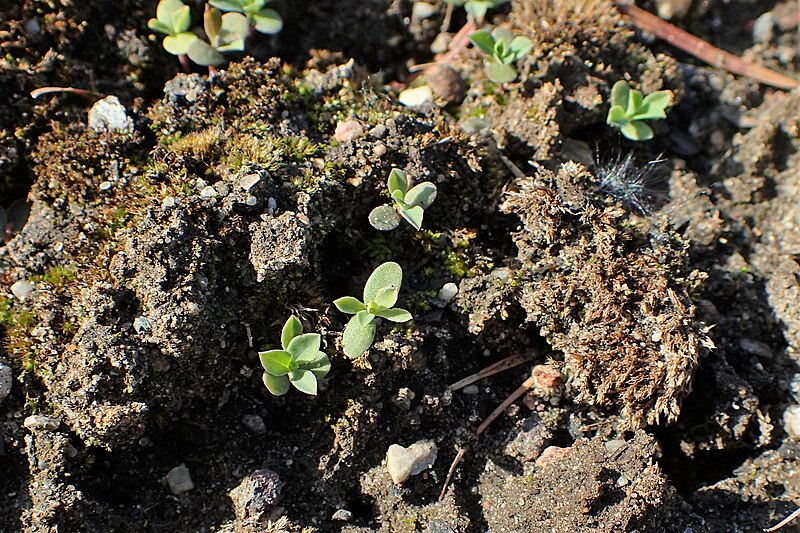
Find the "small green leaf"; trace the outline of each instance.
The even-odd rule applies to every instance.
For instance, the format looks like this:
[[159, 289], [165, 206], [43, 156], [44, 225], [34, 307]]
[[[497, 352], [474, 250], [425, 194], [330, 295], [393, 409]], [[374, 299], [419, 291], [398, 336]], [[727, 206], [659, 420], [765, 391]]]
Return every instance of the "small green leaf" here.
[[394, 207], [387, 205], [381, 205], [372, 210], [368, 218], [371, 225], [376, 229], [380, 231], [390, 231], [397, 228], [401, 219]]
[[365, 309], [365, 304], [353, 297], [347, 296], [338, 299], [333, 302], [336, 307], [342, 312], [349, 314], [355, 314]]
[[286, 375], [278, 376], [274, 376], [264, 371], [262, 378], [264, 384], [270, 393], [276, 396], [281, 396], [288, 392], [290, 385], [289, 379]]
[[164, 49], [169, 53], [173, 55], [186, 55], [193, 42], [201, 40], [194, 33], [188, 32], [184, 32], [176, 35], [169, 35], [164, 38], [163, 45]]
[[388, 190], [393, 197], [396, 190], [401, 192], [400, 198], [402, 199], [405, 195], [408, 189], [408, 181], [404, 172], [396, 168], [391, 170], [387, 182]]
[[607, 124], [619, 127], [629, 122], [624, 110], [622, 106], [618, 105], [613, 105], [610, 109], [607, 118]]
[[325, 353], [320, 351], [316, 355], [313, 360], [299, 362], [299, 368], [302, 369], [312, 371], [318, 379], [322, 379], [328, 374], [331, 365], [329, 359]]
[[271, 351], [260, 352], [258, 354], [263, 368], [270, 374], [277, 376], [285, 375], [297, 368], [292, 361], [292, 356], [289, 352], [282, 350], [269, 350]]
[[319, 334], [313, 333], [308, 333], [294, 337], [290, 342], [286, 350], [292, 356], [293, 360], [302, 357], [313, 357], [319, 350], [321, 342], [321, 338]]
[[400, 209], [399, 212], [402, 217], [418, 231], [421, 229], [424, 213], [424, 209], [420, 206], [415, 206], [405, 209]]
[[399, 288], [393, 286], [391, 287], [385, 287], [379, 290], [376, 295], [373, 301], [376, 304], [384, 308], [389, 308], [393, 306], [397, 301], [398, 296], [399, 292]]
[[516, 68], [512, 65], [499, 63], [491, 60], [487, 65], [485, 71], [490, 80], [496, 83], [502, 83], [513, 82], [517, 77], [517, 73]]
[[148, 28], [156, 32], [166, 34], [168, 35], [172, 33], [172, 31], [170, 27], [155, 18], [148, 19]]
[[485, 17], [486, 13], [491, 5], [487, 2], [479, 0], [471, 0], [466, 2], [465, 6], [465, 10], [476, 20], [480, 21]]
[[243, 4], [243, 9], [245, 13], [251, 14], [257, 12], [262, 9], [264, 5], [269, 2], [266, 0], [250, 0], [252, 1], [244, 0], [239, 0], [239, 2]]
[[634, 120], [645, 120], [662, 119], [666, 118], [665, 109], [671, 105], [673, 96], [671, 91], [657, 91], [648, 95], [643, 99], [642, 104], [637, 110], [636, 114], [631, 118]]
[[302, 334], [303, 328], [301, 322], [292, 314], [287, 320], [282, 329], [281, 338], [281, 344], [284, 350], [286, 350], [291, 340], [301, 334]]
[[219, 44], [217, 41], [222, 27], [222, 15], [219, 10], [212, 8], [204, 12], [204, 30], [212, 46]]
[[627, 138], [634, 141], [643, 141], [652, 139], [654, 135], [653, 129], [643, 121], [636, 121], [623, 125], [620, 129], [621, 133]]
[[220, 33], [223, 42], [229, 44], [246, 38], [249, 32], [249, 22], [246, 16], [239, 13], [227, 13], [222, 16]]
[[495, 40], [488, 30], [480, 30], [470, 34], [469, 38], [471, 42], [487, 55], [493, 55], [494, 51]]
[[[174, 14], [186, 6], [181, 0], [161, 0], [157, 6], [156, 18], [163, 24], [171, 29]], [[173, 33], [172, 31], [167, 33]]]
[[231, 12], [229, 11], [240, 12], [244, 12], [244, 8], [239, 1], [225, 0], [209, 0], [209, 4], [214, 7], [222, 11]]
[[374, 321], [374, 314], [366, 310], [362, 310], [357, 313], [354, 318], [361, 326], [365, 326]]
[[225, 58], [216, 50], [204, 41], [198, 38], [191, 43], [187, 50], [187, 54], [192, 61], [201, 66], [210, 66], [219, 65], [225, 62]]
[[385, 262], [376, 268], [369, 277], [365, 285], [363, 294], [364, 298], [364, 302], [368, 302], [373, 301], [378, 291], [383, 288], [388, 287], [401, 287], [403, 274], [400, 265], [394, 262]]
[[356, 358], [360, 356], [368, 350], [374, 340], [377, 326], [373, 320], [365, 326], [360, 324], [354, 315], [348, 323], [343, 334], [343, 345], [345, 355], [351, 358]]
[[419, 206], [426, 210], [430, 206], [437, 196], [437, 187], [432, 183], [427, 181], [418, 184], [409, 190], [405, 197], [405, 201], [408, 206]]
[[623, 110], [627, 108], [628, 104], [628, 97], [630, 89], [629, 85], [626, 81], [620, 80], [613, 85], [611, 92], [611, 102], [613, 106], [619, 106], [623, 108]]
[[265, 34], [275, 34], [281, 31], [283, 26], [283, 22], [279, 14], [274, 9], [264, 9], [250, 15], [255, 27], [256, 31]]
[[191, 22], [191, 12], [189, 6], [185, 6], [173, 13], [171, 25], [173, 34], [187, 31], [189, 29]]
[[522, 36], [518, 36], [514, 37], [509, 46], [510, 50], [514, 51], [515, 61], [521, 59], [527, 55], [533, 47], [534, 43], [529, 39]]
[[391, 321], [399, 323], [404, 322], [411, 320], [413, 317], [410, 312], [404, 309], [398, 308], [393, 309], [387, 309], [376, 313], [376, 315]]
[[317, 379], [314, 373], [310, 371], [298, 369], [289, 374], [289, 380], [293, 386], [302, 392], [311, 395], [317, 395]]
[[643, 100], [643, 96], [640, 91], [631, 89], [628, 96], [628, 105], [626, 109], [626, 115], [629, 117], [633, 117], [641, 106]]
[[511, 30], [507, 28], [503, 27], [499, 27], [494, 30], [492, 34], [495, 41], [495, 50], [497, 50], [497, 43], [502, 44], [502, 49], [504, 50], [508, 49], [511, 42], [513, 38], [513, 34]]

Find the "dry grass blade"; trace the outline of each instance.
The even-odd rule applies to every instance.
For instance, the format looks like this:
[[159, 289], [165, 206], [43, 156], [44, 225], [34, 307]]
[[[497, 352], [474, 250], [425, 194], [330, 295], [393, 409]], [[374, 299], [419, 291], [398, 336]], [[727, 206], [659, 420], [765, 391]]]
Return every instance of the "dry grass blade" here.
[[528, 352], [529, 353], [511, 355], [483, 369], [478, 372], [464, 378], [455, 383], [451, 384], [447, 389], [451, 391], [457, 390], [484, 378], [514, 367], [533, 359], [535, 354]]
[[791, 522], [800, 515], [800, 508], [798, 508], [783, 520], [774, 526], [763, 530], [766, 533], [774, 532], [780, 529]]
[[784, 89], [793, 89], [799, 85], [800, 81], [777, 72], [720, 49], [701, 39], [669, 23], [652, 14], [633, 5], [627, 5], [620, 0], [616, 0], [615, 4], [621, 13], [628, 16], [639, 29], [651, 33], [672, 45], [702, 60], [711, 65], [725, 69], [732, 73], [747, 76], [765, 84]]

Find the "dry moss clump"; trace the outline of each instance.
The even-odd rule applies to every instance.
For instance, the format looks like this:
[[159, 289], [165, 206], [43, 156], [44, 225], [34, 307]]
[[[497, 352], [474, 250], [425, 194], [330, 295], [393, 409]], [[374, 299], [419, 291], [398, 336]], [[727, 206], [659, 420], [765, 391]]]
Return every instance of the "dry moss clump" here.
[[[541, 168], [536, 177], [519, 180], [518, 191], [508, 195], [501, 210], [520, 216], [524, 229], [514, 235], [521, 263], [519, 303], [553, 349], [563, 353], [563, 371], [576, 392], [576, 401], [619, 409], [626, 426], [635, 427], [677, 418], [680, 408], [680, 400], [688, 392], [703, 346], [711, 347], [704, 326], [695, 320], [695, 310], [689, 293], [703, 277], [701, 273], [689, 270], [685, 242], [666, 227], [651, 228], [649, 221], [633, 217], [618, 205], [605, 205], [593, 197], [593, 176], [581, 165], [569, 163], [562, 166], [558, 174]], [[584, 188], [583, 202], [576, 203], [575, 189]]]

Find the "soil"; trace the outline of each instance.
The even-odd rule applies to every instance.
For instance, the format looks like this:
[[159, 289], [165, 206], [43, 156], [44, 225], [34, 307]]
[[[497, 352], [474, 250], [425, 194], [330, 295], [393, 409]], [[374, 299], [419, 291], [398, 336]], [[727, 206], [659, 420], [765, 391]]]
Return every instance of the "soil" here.
[[[519, 64], [520, 80], [499, 86], [486, 78], [479, 50], [467, 49], [417, 76], [408, 67], [433, 61], [445, 8], [404, 1], [274, 3], [286, 23], [278, 36], [253, 36], [244, 55], [219, 70], [184, 73], [147, 28], [155, 0], [0, 2], [0, 204], [9, 216], [0, 253], [0, 371], [12, 374], [10, 393], [0, 401], [0, 531], [161, 531], [694, 532], [761, 531], [793, 512], [800, 500], [800, 96], [713, 69], [635, 31], [608, 0], [514, 1], [490, 12], [487, 22], [530, 37], [535, 47]], [[793, 3], [696, 0], [683, 18], [672, 21], [706, 40], [790, 75], [797, 75], [800, 50]], [[404, 267], [399, 303], [414, 315], [412, 323], [380, 325], [374, 346], [358, 359], [343, 356], [341, 335], [348, 318], [332, 305], [334, 298], [359, 294], [370, 271], [389, 259]], [[320, 337], [333, 366], [314, 397], [295, 390], [276, 398], [263, 387], [258, 351], [274, 348], [290, 313]], [[604, 123], [610, 89], [621, 78], [646, 92], [672, 90], [676, 100], [650, 142], [629, 142]], [[388, 201], [386, 178], [393, 167], [439, 188], [420, 232], [404, 223], [394, 232], [378, 232], [367, 222], [370, 210]], [[387, 449], [432, 440], [437, 452], [431, 467], [395, 485], [387, 468]], [[87, 111], [100, 96], [116, 95], [132, 121], [129, 131], [110, 132], [88, 128]], [[454, 391], [447, 386], [509, 355], [527, 363]], [[476, 426], [530, 377], [531, 388], [477, 438]], [[399, 103], [400, 90], [430, 83], [435, 99], [415, 108]], [[29, 91], [46, 85], [87, 89], [91, 95], [58, 92], [32, 99]], [[752, 38], [752, 25], [767, 13], [772, 31]], [[451, 37], [467, 20], [457, 8], [449, 29]], [[447, 282], [459, 287], [453, 300], [440, 297]], [[449, 475], [450, 464], [462, 449], [465, 457]]]

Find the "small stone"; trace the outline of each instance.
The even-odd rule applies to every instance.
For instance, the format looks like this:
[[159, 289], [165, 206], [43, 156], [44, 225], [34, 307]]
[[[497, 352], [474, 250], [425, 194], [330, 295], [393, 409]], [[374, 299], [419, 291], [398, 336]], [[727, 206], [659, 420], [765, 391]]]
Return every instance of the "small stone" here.
[[267, 469], [260, 469], [253, 472], [241, 480], [238, 486], [228, 493], [233, 503], [235, 514], [239, 520], [251, 520], [258, 521], [269, 518], [270, 511], [280, 500], [283, 485], [277, 473]]
[[147, 332], [151, 326], [149, 320], [144, 316], [138, 316], [134, 321], [133, 326], [136, 332], [139, 333]]
[[510, 456], [521, 459], [523, 461], [530, 461], [539, 457], [553, 436], [551, 431], [542, 423], [537, 415], [533, 414], [525, 420], [521, 429], [511, 441], [505, 446], [505, 453]]
[[12, 388], [13, 382], [13, 371], [11, 367], [0, 361], [0, 403], [9, 395]]
[[547, 365], [535, 365], [532, 371], [532, 376], [534, 380], [534, 386], [536, 390], [549, 396], [558, 392], [558, 389], [563, 385], [563, 378], [561, 372], [553, 366]]
[[163, 210], [164, 209], [169, 209], [175, 206], [176, 204], [176, 200], [172, 197], [168, 196], [163, 199], [161, 205]]
[[52, 431], [57, 429], [60, 424], [60, 420], [42, 415], [31, 415], [24, 420], [23, 425], [27, 428], [32, 431], [48, 430]]
[[477, 395], [479, 391], [479, 387], [475, 384], [471, 384], [466, 386], [462, 389], [462, 393], [466, 395]]
[[24, 302], [29, 295], [35, 288], [35, 284], [27, 280], [20, 280], [12, 284], [10, 289], [13, 295], [19, 300]]
[[570, 454], [571, 450], [570, 448], [564, 448], [556, 446], [548, 446], [536, 460], [535, 463], [537, 467], [541, 467], [565, 457]]
[[258, 201], [256, 197], [251, 195], [246, 198], [245, 203], [246, 205], [251, 206], [251, 207], [256, 205]]
[[180, 465], [170, 470], [165, 477], [170, 490], [175, 495], [180, 495], [193, 489], [194, 485], [189, 470], [184, 464], [180, 464]]
[[441, 300], [448, 302], [452, 301], [458, 293], [458, 287], [455, 283], [449, 282], [442, 286], [438, 293], [437, 297]]
[[338, 509], [332, 516], [332, 520], [348, 522], [352, 520], [352, 514], [349, 510], [343, 509]]
[[369, 136], [375, 139], [379, 139], [383, 138], [386, 134], [387, 130], [386, 126], [382, 125], [377, 125], [369, 131]]
[[509, 267], [500, 267], [493, 269], [490, 273], [490, 275], [498, 279], [503, 282], [509, 282], [511, 274]]
[[275, 198], [271, 197], [270, 197], [267, 202], [267, 213], [273, 216], [277, 208], [277, 202]]
[[444, 32], [440, 32], [434, 40], [431, 45], [431, 50], [434, 54], [438, 54], [446, 52], [449, 48], [452, 38], [449, 34]]
[[250, 174], [245, 176], [239, 180], [239, 185], [243, 190], [249, 191], [253, 187], [260, 182], [261, 178], [258, 174]]
[[415, 20], [423, 20], [431, 17], [435, 13], [437, 8], [433, 5], [426, 2], [416, 1], [418, 2], [414, 2], [412, 9], [412, 18]]
[[789, 436], [795, 438], [800, 438], [800, 405], [795, 404], [786, 408], [783, 415], [784, 429]]
[[745, 352], [752, 355], [756, 355], [766, 359], [773, 359], [773, 354], [769, 345], [763, 342], [746, 338], [739, 339], [739, 347]]
[[416, 442], [407, 448], [401, 446], [397, 444], [392, 444], [387, 451], [387, 469], [394, 483], [399, 485], [412, 475], [417, 475], [432, 466], [436, 459], [438, 450], [436, 446], [432, 440], [421, 440]]
[[774, 37], [775, 18], [771, 12], [766, 12], [757, 18], [753, 25], [752, 33], [754, 41], [758, 43], [767, 43]]
[[398, 99], [403, 105], [410, 107], [419, 107], [424, 105], [433, 103], [433, 93], [430, 87], [426, 85], [419, 87], [405, 90], [400, 93]]
[[334, 135], [334, 140], [341, 142], [349, 142], [363, 135], [364, 131], [363, 127], [357, 120], [344, 120], [337, 123]]
[[380, 143], [376, 143], [373, 147], [373, 155], [374, 155], [379, 158], [386, 154], [387, 150], [386, 146], [381, 141]]
[[451, 525], [445, 521], [441, 520], [431, 520], [424, 531], [426, 533], [455, 533], [455, 531]]
[[215, 197], [217, 194], [216, 188], [215, 190], [213, 186], [205, 186], [200, 192], [200, 196], [203, 198], [211, 198]]
[[88, 122], [89, 128], [95, 131], [124, 132], [131, 132], [133, 129], [133, 122], [127, 115], [125, 108], [116, 96], [109, 96], [95, 103], [89, 111], [88, 118]]
[[113, 184], [109, 181], [102, 181], [104, 182], [100, 183], [99, 188], [102, 191], [106, 191], [111, 189], [112, 185]]
[[258, 415], [244, 415], [242, 418], [242, 422], [244, 426], [256, 435], [262, 435], [266, 433], [266, 426], [263, 418]]
[[683, 18], [687, 13], [692, 4], [692, 0], [656, 0], [656, 9], [659, 17], [668, 20], [675, 18]]
[[427, 82], [436, 97], [450, 104], [458, 104], [463, 101], [467, 90], [467, 84], [460, 74], [451, 67], [446, 65], [439, 65], [432, 68], [427, 72], [426, 77]]

